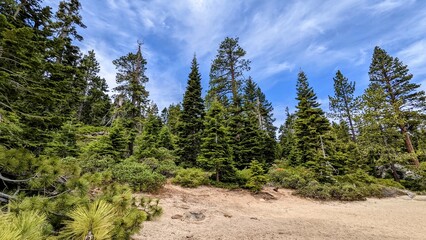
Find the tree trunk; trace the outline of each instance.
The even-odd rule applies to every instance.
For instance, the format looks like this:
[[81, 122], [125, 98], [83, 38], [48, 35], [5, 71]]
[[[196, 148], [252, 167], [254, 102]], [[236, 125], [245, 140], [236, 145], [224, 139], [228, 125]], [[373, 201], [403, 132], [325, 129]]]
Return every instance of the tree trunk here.
[[408, 153], [412, 154], [413, 155], [412, 158], [413, 163], [418, 169], [419, 165], [419, 161], [415, 155], [415, 151], [413, 146], [412, 143], [410, 136], [405, 126], [401, 125], [400, 124], [401, 133], [403, 134], [406, 147]]
[[394, 163], [391, 163], [390, 165], [394, 179], [397, 183], [398, 181], [399, 183], [400, 179], [396, 171], [396, 169]]

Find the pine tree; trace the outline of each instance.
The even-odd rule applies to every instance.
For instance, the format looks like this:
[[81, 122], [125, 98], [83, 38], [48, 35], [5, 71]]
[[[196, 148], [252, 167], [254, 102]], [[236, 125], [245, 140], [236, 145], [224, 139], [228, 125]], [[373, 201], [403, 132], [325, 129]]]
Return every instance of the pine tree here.
[[180, 124], [178, 128], [178, 155], [180, 158], [180, 163], [189, 166], [193, 166], [196, 164], [196, 160], [199, 154], [200, 150], [201, 135], [203, 127], [204, 107], [204, 103], [201, 95], [202, 91], [201, 84], [201, 76], [199, 73], [196, 57], [193, 58], [186, 91], [183, 100], [183, 109], [180, 118]]
[[355, 82], [349, 82], [347, 78], [343, 76], [343, 74], [338, 70], [335, 77], [333, 78], [334, 82], [334, 97], [329, 96], [330, 104], [330, 110], [334, 112], [340, 120], [348, 123], [350, 129], [351, 135], [351, 139], [356, 142], [356, 136], [354, 124], [353, 117], [359, 107], [359, 98], [354, 96], [355, 86]]
[[161, 147], [165, 148], [169, 150], [174, 150], [175, 148], [174, 140], [169, 128], [168, 127], [167, 125], [163, 125], [158, 134], [158, 138], [156, 146], [157, 148], [161, 148]]
[[80, 0], [70, 0], [66, 1], [60, 1], [59, 6], [54, 19], [49, 26], [49, 30], [53, 32], [54, 37], [47, 47], [48, 59], [48, 69], [50, 73], [49, 80], [51, 84], [55, 84], [57, 91], [51, 94], [62, 94], [61, 101], [56, 104], [60, 110], [60, 114], [67, 115], [75, 114], [82, 100], [81, 95], [83, 95], [87, 84], [78, 66], [81, 59], [80, 49], [72, 42], [83, 40], [82, 36], [77, 33], [77, 28], [86, 28], [82, 21], [82, 18], [79, 12], [81, 8]]
[[161, 118], [156, 114], [159, 113], [153, 110], [149, 113], [143, 124], [143, 129], [141, 133], [136, 139], [136, 147], [137, 149], [136, 154], [139, 156], [146, 156], [148, 152], [157, 147], [159, 142], [159, 137], [162, 126]]
[[304, 72], [302, 71], [298, 73], [297, 90], [297, 97], [296, 99], [298, 102], [296, 115], [296, 119], [294, 123], [295, 135], [295, 154], [292, 158], [292, 164], [295, 165], [301, 164], [312, 165], [319, 165], [319, 154], [322, 150], [322, 137], [329, 129], [329, 123], [322, 110], [319, 103], [317, 101], [317, 97], [313, 90], [310, 86]]
[[86, 82], [86, 88], [84, 92], [83, 99], [78, 110], [77, 115], [78, 119], [86, 124], [94, 125], [98, 126], [106, 123], [109, 113], [111, 106], [110, 99], [106, 92], [107, 92], [108, 86], [105, 79], [98, 76], [100, 70], [99, 68], [99, 64], [96, 59], [93, 49], [88, 55], [84, 56], [80, 67], [82, 70], [84, 78]]
[[370, 83], [369, 87], [367, 88], [362, 96], [362, 115], [357, 118], [357, 125], [359, 125], [360, 134], [359, 135], [359, 144], [362, 148], [362, 154], [361, 158], [365, 158], [369, 160], [368, 165], [370, 169], [374, 169], [379, 166], [387, 165], [391, 167], [395, 180], [399, 180], [399, 177], [394, 167], [396, 163], [400, 163], [405, 164], [402, 160], [405, 151], [400, 147], [404, 145], [404, 141], [394, 124], [395, 119], [393, 113], [393, 109], [391, 105], [383, 104], [386, 100], [386, 94], [383, 88], [379, 85], [375, 83]]
[[216, 98], [225, 106], [228, 106], [229, 94], [231, 97], [233, 107], [238, 107], [238, 103], [240, 103], [240, 94], [241, 88], [244, 78], [244, 72], [250, 70], [250, 61], [243, 58], [246, 54], [245, 50], [238, 45], [238, 38], [232, 38], [226, 37], [224, 41], [220, 44], [216, 57], [212, 63], [210, 73], [210, 89], [208, 95], [208, 99], [212, 100]]
[[289, 108], [287, 106], [285, 110], [286, 116], [286, 118], [284, 124], [280, 126], [279, 133], [280, 131], [279, 141], [281, 148], [280, 156], [283, 158], [288, 159], [290, 155], [294, 150], [295, 141], [294, 130], [295, 114], [289, 112]]
[[145, 74], [146, 66], [147, 61], [143, 58], [141, 50], [141, 45], [139, 44], [137, 53], [128, 53], [127, 55], [113, 61], [113, 63], [116, 67], [118, 71], [116, 78], [116, 81], [118, 85], [114, 90], [119, 93], [116, 97], [124, 108], [124, 114], [126, 114], [125, 118], [129, 120], [128, 126], [127, 126], [130, 131], [129, 142], [129, 154], [133, 155], [134, 140], [140, 127], [139, 125], [147, 104], [148, 92], [145, 88], [145, 84], [148, 82], [148, 78]]
[[207, 112], [204, 122], [204, 130], [201, 145], [201, 153], [198, 159], [198, 164], [205, 169], [215, 171], [216, 181], [229, 181], [233, 179], [235, 174], [232, 157], [232, 152], [229, 143], [229, 135], [225, 117], [226, 111], [222, 104], [219, 101], [215, 100], [211, 104], [210, 108]]
[[412, 160], [414, 165], [418, 167], [419, 165], [419, 161], [415, 155], [415, 151], [411, 140], [409, 131], [410, 123], [415, 120], [418, 115], [422, 114], [426, 106], [425, 104], [426, 96], [424, 91], [417, 90], [421, 85], [411, 82], [413, 75], [409, 73], [407, 66], [402, 63], [398, 58], [394, 58], [387, 54], [387, 52], [379, 47], [375, 47], [372, 60], [369, 71], [370, 81], [376, 84], [383, 89], [386, 99], [382, 104], [390, 106], [394, 117], [394, 126], [399, 128], [405, 142], [407, 152], [413, 155]]

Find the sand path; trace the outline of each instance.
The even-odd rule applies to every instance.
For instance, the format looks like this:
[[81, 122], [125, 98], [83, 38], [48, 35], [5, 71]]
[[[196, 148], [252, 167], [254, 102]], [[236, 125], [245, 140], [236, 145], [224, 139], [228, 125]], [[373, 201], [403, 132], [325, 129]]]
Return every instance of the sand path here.
[[293, 196], [289, 190], [279, 189], [277, 193], [270, 188], [266, 188], [264, 194], [254, 195], [244, 190], [228, 190], [202, 186], [195, 189], [189, 189], [167, 184], [161, 192], [153, 196], [161, 199], [160, 203], [164, 210], [164, 214], [159, 219], [149, 222], [145, 222], [141, 233], [134, 236], [134, 239], [157, 239], [161, 240], [176, 239], [220, 239], [224, 240], [275, 239], [417, 239], [426, 239], [426, 197], [420, 196], [411, 199], [407, 196], [385, 199], [370, 199], [360, 202], [320, 202]]

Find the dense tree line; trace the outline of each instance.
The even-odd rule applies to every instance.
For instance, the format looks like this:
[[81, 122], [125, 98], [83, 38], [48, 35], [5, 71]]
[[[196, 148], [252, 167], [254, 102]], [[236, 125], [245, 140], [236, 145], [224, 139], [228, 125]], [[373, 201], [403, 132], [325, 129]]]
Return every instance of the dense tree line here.
[[[174, 182], [187, 186], [209, 183], [227, 187], [243, 187], [258, 192], [266, 182], [295, 189], [304, 196], [326, 199], [356, 200], [369, 196], [381, 196], [388, 187], [418, 191], [426, 191], [425, 94], [413, 80], [407, 66], [378, 46], [374, 50], [369, 72], [370, 84], [361, 96], [355, 96], [355, 82], [350, 82], [339, 69], [334, 78], [334, 94], [330, 98], [330, 114], [323, 111], [306, 73], [301, 70], [296, 77], [296, 111], [292, 113], [286, 108], [286, 120], [279, 130], [274, 126], [273, 107], [254, 79], [248, 75], [251, 63], [237, 38], [226, 37], [221, 43], [211, 65], [207, 95], [203, 97], [202, 80], [196, 55], [192, 60], [182, 103], [173, 104], [161, 111], [149, 98], [149, 93], [145, 86], [149, 80], [145, 73], [147, 62], [140, 44], [131, 52], [114, 60], [117, 86], [110, 99], [105, 79], [99, 76], [100, 68], [94, 50], [84, 53], [74, 43], [83, 40], [76, 29], [86, 27], [79, 13], [81, 6], [78, 0], [61, 1], [55, 14], [50, 7], [43, 7], [40, 0], [7, 0], [0, 3], [0, 180], [0, 201], [3, 207], [0, 217], [0, 239], [22, 239], [67, 238], [126, 239], [140, 228], [141, 222], [162, 213], [157, 200], [132, 198], [132, 191], [156, 191], [166, 182], [166, 178], [174, 177]], [[30, 227], [23, 229], [21, 221], [31, 221]]]

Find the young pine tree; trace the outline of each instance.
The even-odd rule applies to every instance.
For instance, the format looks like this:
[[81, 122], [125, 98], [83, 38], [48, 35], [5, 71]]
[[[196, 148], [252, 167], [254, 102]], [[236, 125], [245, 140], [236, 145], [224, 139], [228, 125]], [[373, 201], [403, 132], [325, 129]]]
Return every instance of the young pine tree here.
[[297, 106], [296, 119], [294, 123], [295, 145], [295, 155], [292, 156], [292, 164], [295, 165], [303, 164], [308, 165], [320, 165], [320, 158], [323, 158], [320, 153], [323, 149], [322, 138], [325, 133], [329, 130], [329, 122], [325, 116], [317, 101], [317, 97], [312, 88], [310, 87], [305, 73], [301, 71], [298, 75], [297, 88], [297, 95], [296, 99], [298, 102]]
[[349, 82], [347, 78], [343, 76], [343, 74], [338, 70], [335, 77], [333, 78], [334, 82], [334, 97], [329, 96], [330, 104], [330, 109], [341, 121], [345, 121], [348, 125], [351, 133], [351, 139], [356, 142], [356, 136], [354, 124], [354, 115], [359, 107], [359, 98], [354, 96], [355, 86], [355, 82]]
[[201, 135], [203, 127], [204, 107], [204, 103], [201, 94], [202, 90], [201, 85], [201, 76], [198, 69], [198, 65], [195, 55], [192, 62], [192, 63], [187, 86], [182, 103], [183, 109], [180, 115], [180, 119], [178, 127], [178, 155], [180, 159], [180, 163], [187, 166], [195, 166], [197, 158], [200, 152]]
[[204, 124], [204, 130], [201, 142], [201, 153], [198, 159], [198, 164], [206, 170], [214, 170], [216, 181], [231, 181], [235, 174], [232, 157], [232, 153], [229, 141], [230, 141], [229, 137], [228, 128], [226, 127], [225, 110], [224, 106], [218, 101], [214, 99], [205, 117]]

